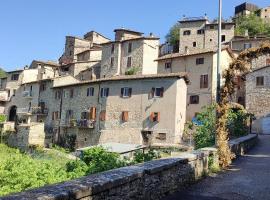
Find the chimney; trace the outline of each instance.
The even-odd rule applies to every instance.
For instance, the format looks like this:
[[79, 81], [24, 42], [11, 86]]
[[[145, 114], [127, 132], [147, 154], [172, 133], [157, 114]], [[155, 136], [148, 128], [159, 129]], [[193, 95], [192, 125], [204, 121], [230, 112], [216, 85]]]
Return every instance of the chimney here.
[[153, 33], [151, 31], [150, 33], [150, 37], [154, 37]]

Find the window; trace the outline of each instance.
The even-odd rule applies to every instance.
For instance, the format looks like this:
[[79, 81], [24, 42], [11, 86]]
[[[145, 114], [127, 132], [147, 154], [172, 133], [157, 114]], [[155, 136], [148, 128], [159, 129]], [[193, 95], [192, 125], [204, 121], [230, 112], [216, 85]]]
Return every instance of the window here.
[[223, 35], [221, 37], [221, 42], [225, 42], [226, 41], [226, 37], [227, 36]]
[[46, 83], [42, 83], [40, 86], [40, 90], [43, 91], [47, 90], [46, 89]]
[[96, 120], [96, 107], [91, 107], [90, 110], [89, 116], [90, 120]]
[[155, 97], [163, 97], [164, 93], [164, 88], [162, 87], [158, 88], [152, 88], [151, 92], [151, 96], [152, 98]]
[[194, 96], [190, 96], [190, 104], [199, 104], [199, 96], [197, 95], [192, 95]]
[[66, 120], [69, 120], [73, 118], [73, 110], [67, 110], [66, 113]]
[[244, 49], [248, 49], [252, 47], [251, 43], [245, 43], [244, 45]]
[[166, 140], [166, 133], [158, 133], [157, 137], [156, 138], [160, 140]]
[[132, 43], [130, 43], [132, 42], [128, 43], [128, 53], [131, 53], [132, 51]]
[[102, 98], [110, 96], [109, 95], [109, 88], [101, 88], [100, 95]]
[[215, 26], [214, 25], [210, 25], [209, 28], [211, 29], [215, 29]]
[[211, 42], [212, 42], [212, 39], [208, 40]]
[[195, 42], [193, 42], [193, 47], [196, 47], [197, 45], [197, 43]]
[[258, 77], [256, 77], [256, 86], [264, 86], [264, 77], [262, 76]]
[[123, 122], [127, 122], [128, 120], [129, 114], [128, 116], [128, 111], [123, 111], [122, 114], [122, 120]]
[[191, 33], [191, 31], [189, 30], [187, 30], [183, 32], [183, 35], [190, 35]]
[[61, 99], [61, 91], [55, 91], [55, 99]]
[[196, 65], [204, 64], [204, 58], [196, 58]]
[[121, 97], [128, 98], [126, 97], [131, 97], [132, 93], [132, 88], [124, 87], [125, 88], [121, 88]]
[[270, 64], [270, 58], [267, 58], [266, 61], [266, 66], [269, 66]]
[[150, 121], [153, 122], [160, 122], [160, 113], [158, 112], [152, 112], [150, 116]]
[[171, 67], [172, 63], [170, 62], [165, 62], [165, 69], [171, 69]]
[[132, 63], [131, 58], [132, 57], [128, 57], [127, 60], [127, 66], [128, 68], [131, 67], [131, 61]]
[[201, 75], [200, 78], [200, 86], [201, 90], [203, 88], [208, 88], [208, 75]]
[[59, 118], [59, 112], [57, 111], [53, 112], [52, 113], [52, 120], [58, 120]]
[[74, 89], [70, 89], [69, 96], [71, 98], [73, 98], [74, 94]]
[[112, 44], [111, 49], [111, 54], [113, 54], [115, 50], [115, 44]]
[[223, 23], [221, 28], [223, 29], [226, 29], [226, 25], [224, 24]]
[[87, 89], [87, 96], [94, 96], [94, 88], [92, 87], [88, 88]]
[[200, 35], [205, 33], [204, 29], [199, 29], [201, 30], [197, 30], [197, 34], [199, 34]]
[[87, 118], [88, 113], [86, 112], [82, 112], [81, 114], [81, 118], [82, 120], [86, 120]]
[[12, 74], [11, 77], [12, 82], [13, 81], [17, 81], [19, 78], [19, 74]]
[[101, 121], [105, 121], [106, 119], [106, 111], [104, 110], [100, 112], [100, 119]]
[[114, 57], [111, 57], [110, 63], [110, 67], [113, 67], [114, 65]]

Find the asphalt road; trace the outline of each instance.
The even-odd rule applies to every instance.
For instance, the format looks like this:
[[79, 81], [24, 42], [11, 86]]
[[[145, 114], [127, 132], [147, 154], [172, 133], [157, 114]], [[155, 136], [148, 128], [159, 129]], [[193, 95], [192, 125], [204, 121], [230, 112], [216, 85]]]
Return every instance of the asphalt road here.
[[240, 157], [234, 161], [231, 167], [227, 170], [215, 175], [206, 178], [195, 184], [183, 191], [174, 194], [163, 199], [166, 200], [181, 200], [179, 199], [188, 200], [270, 200], [270, 136], [260, 135], [258, 145], [251, 150], [245, 155]]

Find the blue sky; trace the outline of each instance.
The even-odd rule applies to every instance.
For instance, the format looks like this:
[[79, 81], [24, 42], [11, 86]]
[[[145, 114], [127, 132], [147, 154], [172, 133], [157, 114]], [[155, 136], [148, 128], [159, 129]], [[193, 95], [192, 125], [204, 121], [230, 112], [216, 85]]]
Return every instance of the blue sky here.
[[[148, 34], [151, 32], [160, 37], [162, 41], [171, 26], [184, 15], [189, 16], [202, 16], [206, 13], [211, 18], [215, 18], [217, 14], [218, 0], [132, 0], [62, 0], [6, 0], [1, 2], [0, 7], [0, 67], [8, 71], [19, 68], [30, 64], [33, 59], [46, 60], [57, 60], [64, 50], [65, 36], [70, 35], [83, 36], [83, 34], [91, 30], [95, 30], [112, 39], [113, 39], [113, 29], [123, 27], [137, 30]], [[224, 17], [227, 18], [233, 15], [235, 5], [241, 4], [244, 0], [223, 0], [223, 9]], [[266, 0], [253, 0], [252, 2], [262, 7], [268, 4]]]

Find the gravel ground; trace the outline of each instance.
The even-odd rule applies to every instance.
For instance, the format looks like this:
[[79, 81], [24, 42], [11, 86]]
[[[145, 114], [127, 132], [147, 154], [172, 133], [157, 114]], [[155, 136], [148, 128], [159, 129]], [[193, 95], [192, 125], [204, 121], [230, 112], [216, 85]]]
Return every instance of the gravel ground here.
[[194, 185], [190, 187], [184, 191], [176, 193], [170, 196], [165, 198], [164, 200], [177, 200], [181, 199], [188, 200], [270, 200], [270, 136], [264, 135], [260, 135], [258, 145], [251, 150], [245, 155], [235, 160], [229, 169], [216, 175], [211, 176], [206, 178]]

